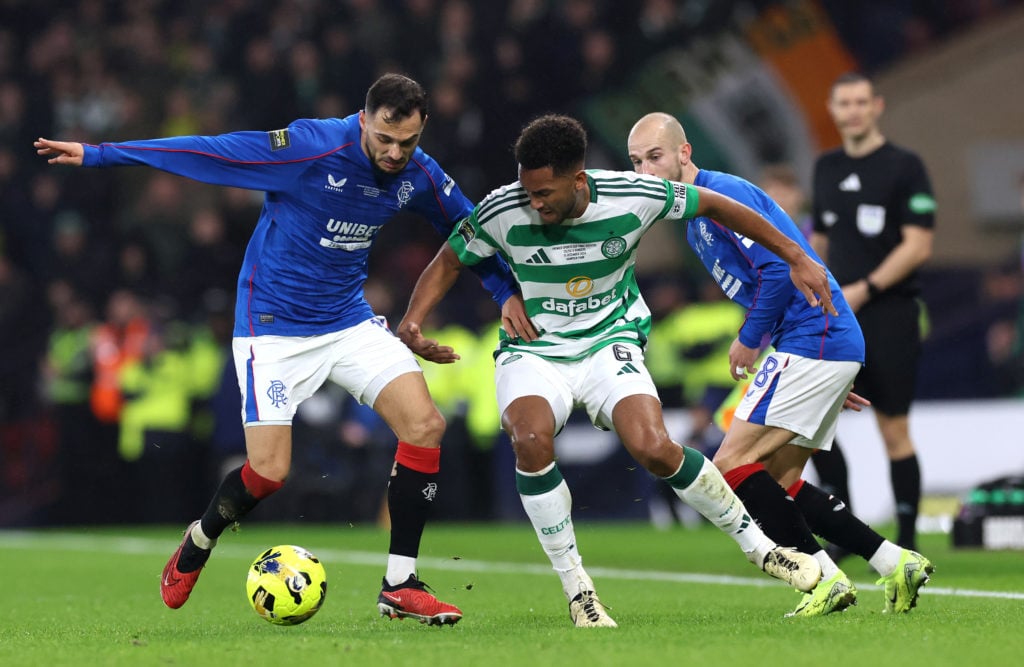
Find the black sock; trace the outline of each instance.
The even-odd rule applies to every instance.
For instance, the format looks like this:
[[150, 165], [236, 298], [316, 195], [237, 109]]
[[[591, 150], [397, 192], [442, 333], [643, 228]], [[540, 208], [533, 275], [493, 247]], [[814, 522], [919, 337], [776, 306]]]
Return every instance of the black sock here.
[[820, 489], [842, 500], [852, 512], [852, 506], [850, 500], [847, 463], [837, 440], [834, 440], [831, 450], [827, 451], [818, 450], [810, 458], [818, 475]]
[[794, 499], [797, 506], [813, 532], [834, 544], [867, 559], [874, 555], [884, 538], [851, 513], [842, 500], [804, 481]]
[[[261, 501], [250, 493], [243, 482], [242, 466], [227, 473], [201, 518], [201, 527], [204, 534], [212, 540], [219, 538], [226, 528], [242, 518]], [[191, 572], [203, 566], [209, 557], [211, 550], [198, 547], [189, 535], [186, 539], [179, 559], [178, 568], [182, 573]]]
[[260, 501], [251, 494], [243, 483], [241, 472], [243, 468], [239, 467], [226, 475], [201, 519], [203, 533], [211, 539], [217, 539], [227, 527], [238, 521], [251, 511]]
[[793, 547], [804, 553], [813, 554], [821, 549], [801, 513], [794, 502], [781, 487], [765, 470], [761, 469], [745, 478], [734, 490], [750, 514], [760, 526], [767, 536], [782, 546]]
[[[248, 513], [259, 501], [248, 492], [243, 483], [240, 466], [225, 476], [201, 518], [201, 525], [203, 533], [212, 540], [217, 539], [227, 527]], [[178, 569], [183, 573], [191, 572], [203, 566], [209, 557], [211, 550], [198, 548], [190, 534], [186, 539], [179, 558]]]
[[189, 534], [186, 538], [178, 561], [177, 568], [179, 572], [184, 573], [192, 572], [204, 566], [211, 553], [210, 549], [202, 549], [196, 545]]
[[388, 490], [388, 502], [391, 525], [391, 537], [389, 553], [402, 556], [417, 557], [422, 534], [437, 492], [437, 473], [424, 473], [416, 471], [396, 462], [395, 473], [390, 479]]
[[890, 461], [891, 480], [896, 504], [897, 534], [897, 544], [907, 549], [916, 550], [916, 523], [921, 494], [920, 468], [916, 454], [904, 459]]

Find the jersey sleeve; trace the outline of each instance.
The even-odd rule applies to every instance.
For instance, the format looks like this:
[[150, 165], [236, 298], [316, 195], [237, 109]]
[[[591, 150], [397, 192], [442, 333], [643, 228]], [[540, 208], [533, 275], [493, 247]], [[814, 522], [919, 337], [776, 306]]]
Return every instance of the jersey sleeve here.
[[[461, 191], [452, 177], [445, 173], [433, 159], [424, 159], [422, 166], [431, 184], [432, 196], [425, 199], [425, 203], [417, 209], [442, 236], [449, 236], [457, 226], [472, 215], [474, 206]], [[494, 301], [501, 305], [512, 295], [518, 292], [517, 284], [507, 263], [499, 255], [474, 262], [463, 261], [477, 276]]]
[[755, 348], [759, 347], [765, 334], [771, 333], [782, 318], [794, 295], [795, 288], [790, 278], [790, 269], [788, 264], [773, 253], [749, 239], [740, 240], [733, 235], [735, 242], [742, 246], [741, 252], [745, 259], [743, 265], [749, 267], [745, 272], [744, 281], [753, 286], [753, 292], [750, 296], [746, 315], [738, 335], [740, 342], [748, 347]]
[[664, 211], [660, 217], [667, 220], [688, 220], [694, 218], [698, 209], [699, 199], [698, 191], [693, 184], [665, 181], [668, 191], [668, 196]]
[[794, 288], [789, 278], [789, 266], [765, 249], [758, 247], [757, 284], [754, 296], [738, 335], [740, 342], [751, 348], [758, 348], [765, 334], [772, 332], [776, 324], [782, 317], [793, 295]]
[[923, 162], [916, 154], [909, 152], [904, 169], [905, 181], [902, 185], [903, 191], [900, 196], [903, 200], [902, 218], [901, 223], [919, 226], [930, 229], [934, 227], [934, 217], [936, 206], [929, 177]]
[[478, 221], [476, 210], [473, 213], [457, 223], [448, 239], [448, 243], [464, 265], [472, 267], [489, 258], [497, 256], [498, 248], [488, 234], [483, 231]]
[[247, 131], [211, 136], [185, 136], [92, 145], [86, 145], [83, 166], [94, 167], [145, 165], [206, 183], [273, 192], [287, 189], [314, 161], [341, 148], [332, 142], [332, 137], [322, 124], [311, 120], [297, 120], [286, 128], [269, 132]]

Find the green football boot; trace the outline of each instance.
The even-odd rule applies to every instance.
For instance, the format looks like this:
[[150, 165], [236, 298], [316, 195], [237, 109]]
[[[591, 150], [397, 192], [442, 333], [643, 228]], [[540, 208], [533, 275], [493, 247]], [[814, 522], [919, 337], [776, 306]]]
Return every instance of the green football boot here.
[[917, 552], [904, 549], [896, 569], [890, 574], [879, 579], [876, 584], [883, 587], [885, 600], [885, 613], [906, 613], [916, 606], [920, 589], [930, 580], [930, 575], [935, 569], [933, 564], [926, 558]]
[[823, 579], [811, 592], [804, 594], [799, 605], [786, 617], [801, 617], [822, 616], [830, 613], [842, 611], [848, 607], [856, 603], [856, 588], [844, 572], [840, 571], [827, 580]]

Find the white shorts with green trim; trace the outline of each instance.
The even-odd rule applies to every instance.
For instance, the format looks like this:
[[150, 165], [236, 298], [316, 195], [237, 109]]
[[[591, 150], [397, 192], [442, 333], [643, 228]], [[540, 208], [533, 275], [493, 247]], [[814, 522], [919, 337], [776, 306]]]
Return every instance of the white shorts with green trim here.
[[593, 425], [603, 430], [613, 430], [612, 416], [615, 405], [626, 396], [642, 394], [659, 398], [654, 383], [644, 364], [643, 352], [639, 346], [631, 343], [612, 343], [587, 358], [575, 361], [551, 361], [530, 353], [518, 352], [504, 352], [496, 358], [495, 378], [500, 415], [517, 398], [534, 395], [542, 397], [549, 403], [554, 414], [556, 435], [564, 426], [574, 407], [584, 407]]

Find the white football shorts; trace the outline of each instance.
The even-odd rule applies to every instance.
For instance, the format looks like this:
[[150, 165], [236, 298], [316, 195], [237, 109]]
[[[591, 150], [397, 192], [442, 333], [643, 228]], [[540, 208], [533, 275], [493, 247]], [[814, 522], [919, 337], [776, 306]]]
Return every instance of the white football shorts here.
[[765, 358], [735, 412], [735, 417], [751, 423], [781, 428], [797, 434], [789, 443], [813, 449], [830, 450], [835, 435], [838, 418], [846, 398], [861, 367], [860, 362], [818, 360], [787, 353], [773, 352]]
[[422, 372], [411, 351], [388, 329], [383, 317], [374, 317], [359, 324], [334, 333], [312, 336], [277, 336], [235, 337], [232, 342], [234, 361], [242, 395], [242, 418], [245, 425], [290, 424], [300, 403], [311, 396], [328, 380], [344, 388], [361, 403], [372, 406], [382, 389], [393, 379], [408, 372]]
[[554, 414], [556, 435], [564, 427], [574, 407], [584, 407], [593, 425], [603, 430], [613, 430], [612, 413], [615, 405], [626, 396], [645, 394], [659, 398], [654, 383], [644, 364], [643, 352], [639, 346], [631, 343], [614, 343], [583, 359], [575, 361], [555, 362], [529, 353], [505, 352], [496, 357], [495, 376], [499, 413], [503, 415], [508, 406], [516, 399], [524, 396], [537, 395], [548, 401]]

